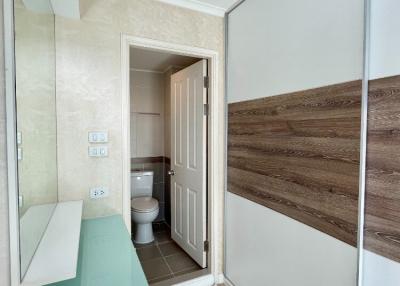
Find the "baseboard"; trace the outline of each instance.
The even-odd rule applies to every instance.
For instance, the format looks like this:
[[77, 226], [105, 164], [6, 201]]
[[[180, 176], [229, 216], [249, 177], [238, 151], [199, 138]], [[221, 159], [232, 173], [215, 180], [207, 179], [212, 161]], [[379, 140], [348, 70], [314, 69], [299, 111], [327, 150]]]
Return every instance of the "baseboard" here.
[[236, 286], [232, 283], [234, 282], [232, 282], [226, 277], [224, 277], [224, 282], [225, 286]]
[[173, 285], [176, 286], [213, 286], [215, 281], [214, 277], [212, 274], [208, 274], [191, 280], [175, 284]]
[[225, 279], [225, 277], [223, 273], [219, 273], [221, 274], [216, 274], [215, 279], [215, 283], [216, 285], [224, 283]]

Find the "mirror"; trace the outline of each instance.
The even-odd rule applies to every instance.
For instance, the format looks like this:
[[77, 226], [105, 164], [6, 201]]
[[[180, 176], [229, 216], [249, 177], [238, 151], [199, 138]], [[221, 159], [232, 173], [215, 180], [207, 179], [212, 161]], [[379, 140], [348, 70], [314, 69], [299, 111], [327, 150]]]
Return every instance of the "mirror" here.
[[46, 10], [52, 11], [49, 7], [28, 7], [20, 0], [15, 0], [14, 4], [15, 32], [16, 97], [17, 123], [19, 208], [20, 226], [21, 280], [23, 278], [50, 219], [57, 200], [57, 159], [55, 73], [55, 46], [54, 15]]

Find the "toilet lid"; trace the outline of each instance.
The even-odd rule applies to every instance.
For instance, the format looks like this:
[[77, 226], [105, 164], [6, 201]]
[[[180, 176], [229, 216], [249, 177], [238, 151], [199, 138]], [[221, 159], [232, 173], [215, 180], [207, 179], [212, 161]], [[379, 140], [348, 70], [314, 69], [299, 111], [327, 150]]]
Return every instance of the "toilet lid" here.
[[151, 197], [139, 197], [131, 200], [131, 207], [134, 211], [139, 212], [150, 212], [156, 210], [158, 207], [158, 201], [155, 199]]

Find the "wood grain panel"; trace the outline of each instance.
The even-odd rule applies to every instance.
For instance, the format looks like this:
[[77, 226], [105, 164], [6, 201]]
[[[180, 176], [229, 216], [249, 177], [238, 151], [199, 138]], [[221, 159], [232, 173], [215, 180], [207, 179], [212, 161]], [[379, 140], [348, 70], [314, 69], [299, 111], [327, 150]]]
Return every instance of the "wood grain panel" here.
[[400, 262], [400, 76], [386, 78], [370, 81], [369, 88], [368, 131], [367, 162], [366, 203], [365, 234], [365, 248], [393, 260]]
[[359, 151], [361, 91], [361, 80], [288, 94], [229, 104], [228, 133], [228, 191], [268, 207], [354, 246], [357, 240]]

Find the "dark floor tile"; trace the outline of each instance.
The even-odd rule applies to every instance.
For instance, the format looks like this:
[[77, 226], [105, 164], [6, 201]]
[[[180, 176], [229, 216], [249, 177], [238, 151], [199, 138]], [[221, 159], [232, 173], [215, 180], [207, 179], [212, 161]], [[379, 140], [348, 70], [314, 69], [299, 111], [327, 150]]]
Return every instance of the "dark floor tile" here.
[[143, 262], [152, 259], [157, 258], [161, 258], [161, 253], [158, 247], [154, 245], [146, 247], [144, 247], [140, 248], [136, 250], [140, 261]]
[[166, 276], [165, 276], [157, 278], [152, 279], [148, 281], [149, 283], [150, 284], [151, 284], [167, 280], [173, 278], [173, 275], [168, 275]]
[[172, 241], [171, 237], [170, 232], [164, 231], [162, 232], [154, 233], [155, 239], [158, 243], [163, 243], [167, 242]]
[[190, 268], [182, 271], [176, 272], [174, 272], [173, 276], [174, 274], [174, 278], [175, 277], [187, 274], [192, 273], [196, 271], [200, 270], [200, 267], [196, 266], [192, 267], [194, 268]]
[[178, 272], [196, 267], [200, 268], [199, 267], [186, 253], [179, 253], [164, 258], [166, 259], [166, 260], [173, 273]]
[[166, 276], [172, 274], [164, 260], [164, 259], [160, 258], [156, 258], [156, 259], [147, 260], [147, 261], [141, 263], [143, 269], [146, 276], [147, 280], [151, 280], [157, 278]]
[[164, 243], [159, 245], [159, 247], [163, 256], [168, 256], [179, 253], [183, 253], [184, 252], [175, 242], [171, 241], [171, 242]]
[[168, 225], [163, 221], [164, 222], [159, 222], [153, 223], [153, 231], [154, 233], [163, 232], [169, 232], [170, 234], [170, 229]]

